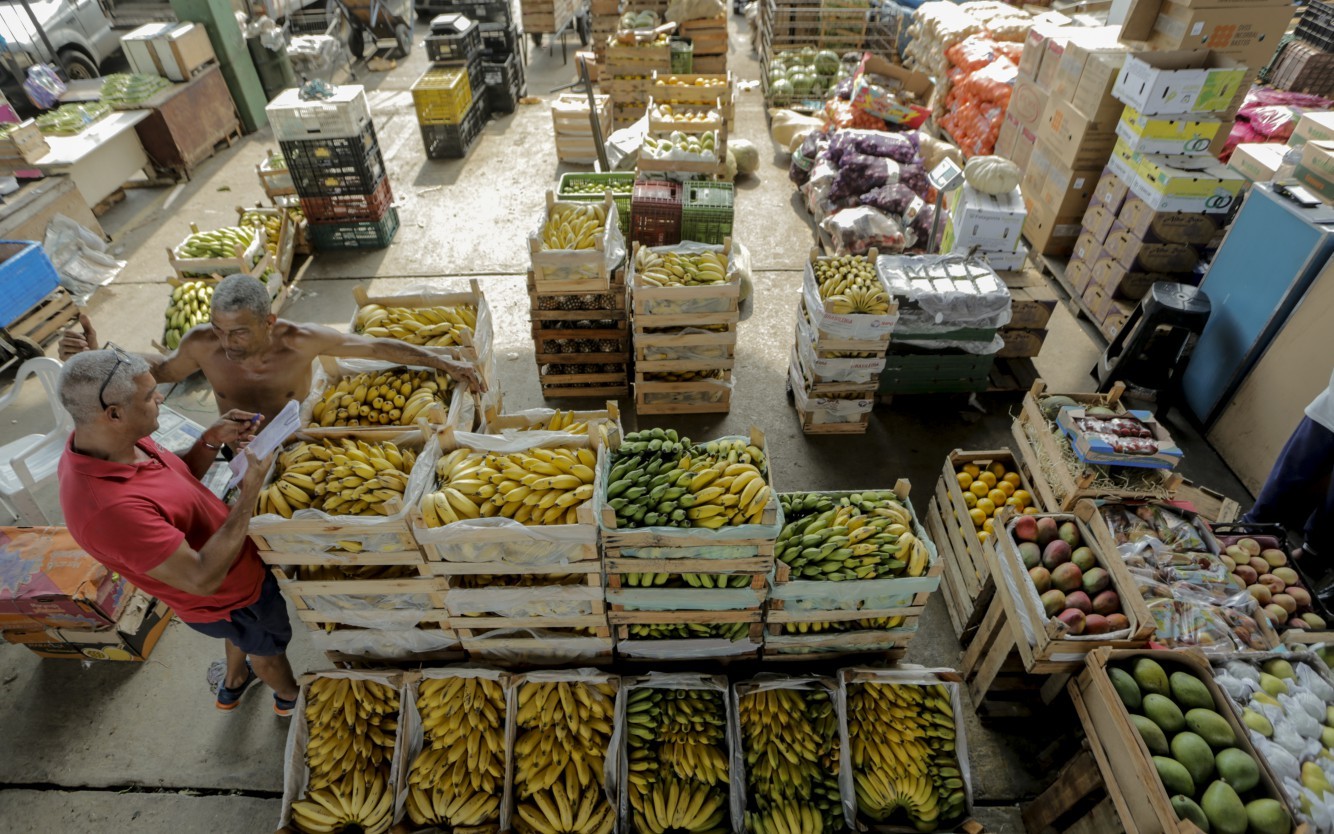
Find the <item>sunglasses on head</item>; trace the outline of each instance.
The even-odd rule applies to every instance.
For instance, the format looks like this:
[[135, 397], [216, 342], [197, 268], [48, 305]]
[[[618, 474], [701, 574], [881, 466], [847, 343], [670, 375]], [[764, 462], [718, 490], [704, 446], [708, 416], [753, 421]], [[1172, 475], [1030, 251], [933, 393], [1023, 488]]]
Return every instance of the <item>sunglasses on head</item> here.
[[104, 397], [106, 389], [114, 378], [117, 371], [122, 364], [130, 364], [130, 356], [124, 350], [113, 344], [108, 343], [105, 348], [114, 352], [116, 356], [116, 360], [106, 378], [99, 389], [99, 403], [105, 411], [109, 406]]

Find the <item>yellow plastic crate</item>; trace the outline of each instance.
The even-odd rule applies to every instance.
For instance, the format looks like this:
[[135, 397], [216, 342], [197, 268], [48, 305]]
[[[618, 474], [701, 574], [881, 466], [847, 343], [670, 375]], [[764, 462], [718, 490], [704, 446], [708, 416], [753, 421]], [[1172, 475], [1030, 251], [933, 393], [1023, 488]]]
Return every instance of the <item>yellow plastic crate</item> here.
[[419, 124], [425, 125], [458, 124], [465, 118], [472, 103], [473, 95], [467, 71], [463, 69], [435, 68], [424, 73], [414, 84], [411, 90]]

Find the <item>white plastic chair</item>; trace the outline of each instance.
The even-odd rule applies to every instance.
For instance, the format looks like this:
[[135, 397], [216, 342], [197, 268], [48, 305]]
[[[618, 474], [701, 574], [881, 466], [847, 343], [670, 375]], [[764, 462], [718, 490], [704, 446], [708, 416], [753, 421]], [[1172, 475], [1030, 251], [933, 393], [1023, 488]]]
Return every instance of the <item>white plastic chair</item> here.
[[44, 389], [55, 420], [54, 427], [45, 434], [29, 434], [0, 447], [0, 502], [22, 523], [38, 525], [49, 524], [48, 518], [35, 501], [35, 490], [41, 484], [56, 477], [58, 464], [68, 438], [73, 429], [73, 419], [59, 402], [58, 380], [63, 363], [45, 356], [26, 360], [19, 368], [12, 389], [0, 399], [0, 412], [17, 401], [26, 380], [31, 376], [36, 376]]

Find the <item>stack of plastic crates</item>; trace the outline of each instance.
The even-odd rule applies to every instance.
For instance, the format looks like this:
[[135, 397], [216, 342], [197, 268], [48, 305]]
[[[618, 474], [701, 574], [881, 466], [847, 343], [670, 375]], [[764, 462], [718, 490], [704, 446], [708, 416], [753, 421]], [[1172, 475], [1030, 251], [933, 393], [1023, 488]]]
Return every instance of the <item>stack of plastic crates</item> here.
[[316, 250], [385, 247], [392, 241], [399, 222], [387, 173], [363, 87], [356, 85], [342, 85], [327, 99], [303, 100], [298, 89], [286, 90], [267, 106], [268, 117], [284, 157]]
[[693, 180], [685, 183], [683, 192], [680, 235], [682, 240], [721, 245], [732, 233], [734, 210], [734, 186], [730, 182], [707, 180]]
[[682, 185], [676, 181], [664, 179], [638, 179], [634, 184], [631, 200], [631, 217], [630, 238], [632, 242], [646, 246], [665, 246], [680, 243], [682, 239]]
[[464, 158], [479, 136], [488, 114], [482, 63], [483, 40], [479, 23], [462, 14], [451, 12], [435, 16], [431, 22], [431, 33], [426, 40], [427, 52], [433, 65], [413, 84], [412, 95], [427, 157], [433, 159]]

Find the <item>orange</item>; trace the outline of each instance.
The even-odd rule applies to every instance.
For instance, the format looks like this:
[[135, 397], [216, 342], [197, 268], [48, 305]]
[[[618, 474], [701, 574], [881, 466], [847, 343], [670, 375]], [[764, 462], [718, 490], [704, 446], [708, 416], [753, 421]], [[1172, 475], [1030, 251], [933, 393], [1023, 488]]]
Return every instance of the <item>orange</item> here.
[[990, 534], [994, 534], [994, 520], [989, 518], [983, 523], [982, 528], [986, 533]]
[[979, 467], [973, 464], [966, 464], [962, 467], [962, 471], [966, 473], [971, 477], [975, 479], [979, 476], [980, 472]]
[[1027, 515], [1035, 515], [1040, 511], [1035, 507], [1029, 506], [1024, 509], [1023, 513]]
[[978, 479], [986, 484], [989, 489], [995, 486], [997, 479], [995, 475], [992, 472], [989, 471], [980, 473]]
[[1014, 496], [1011, 496], [1005, 500], [1005, 506], [1014, 508], [1017, 510], [1022, 510], [1023, 506], [1021, 502]]
[[977, 496], [971, 491], [965, 491], [963, 494], [964, 502], [967, 507], [972, 508], [976, 506], [977, 500]]
[[1019, 502], [1021, 506], [1029, 507], [1033, 504], [1031, 495], [1026, 490], [1017, 490], [1013, 493], [1013, 497]]
[[980, 542], [984, 543], [991, 538], [991, 534], [984, 530], [977, 533]]
[[996, 489], [1004, 493], [1007, 497], [1013, 495], [1015, 491], [1015, 486], [1008, 481], [1002, 480], [996, 485]]
[[987, 496], [992, 503], [997, 506], [1003, 506], [1009, 495], [999, 489], [991, 489]]
[[981, 509], [973, 508], [969, 513], [975, 527], [982, 527], [986, 520], [986, 516]]
[[969, 488], [972, 493], [979, 498], [983, 498], [986, 497], [990, 490], [990, 486], [980, 479], [972, 483]]
[[1004, 477], [1006, 473], [1006, 468], [1003, 463], [995, 462], [990, 465], [988, 469], [998, 480]]
[[1016, 472], [1009, 472], [1002, 476], [1002, 481], [1010, 483], [1013, 487], [1017, 488], [1021, 486], [1022, 483], [1020, 475]]
[[973, 482], [973, 477], [967, 473], [961, 472], [957, 474], [958, 485], [963, 490], [968, 490]]
[[996, 506], [995, 503], [988, 498], [979, 498], [977, 503], [976, 510], [980, 510], [987, 516], [994, 514]]

